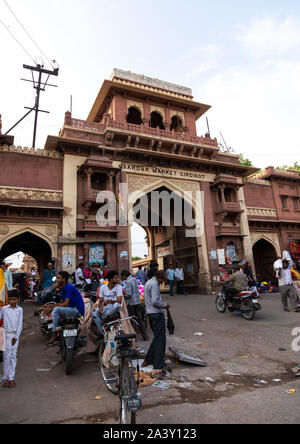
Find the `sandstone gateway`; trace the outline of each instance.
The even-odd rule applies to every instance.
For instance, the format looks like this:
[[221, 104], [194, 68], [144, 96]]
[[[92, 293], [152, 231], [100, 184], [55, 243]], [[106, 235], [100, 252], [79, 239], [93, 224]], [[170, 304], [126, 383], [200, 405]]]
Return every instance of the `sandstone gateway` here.
[[[120, 270], [130, 266], [131, 258], [130, 226], [121, 226], [117, 221], [116, 226], [100, 227], [96, 221], [96, 214], [99, 209], [96, 199], [99, 191], [112, 191], [118, 197], [120, 184], [127, 183], [129, 193], [148, 194], [155, 190], [159, 191], [168, 190], [172, 192], [202, 191], [205, 199], [204, 232], [195, 238], [185, 238], [185, 227], [145, 227], [151, 258], [159, 261], [160, 265], [175, 259], [183, 264], [190, 287], [198, 287], [205, 293], [217, 285], [230, 260], [246, 258], [254, 263], [260, 278], [273, 280], [272, 264], [277, 254], [294, 242], [300, 241], [300, 176], [295, 170], [281, 171], [270, 167], [261, 173], [255, 168], [240, 165], [239, 156], [221, 152], [217, 140], [209, 136], [197, 137], [196, 122], [211, 107], [194, 101], [191, 89], [115, 69], [110, 79], [105, 80], [87, 119], [78, 121], [67, 111], [60, 136], [48, 136], [44, 150], [37, 150], [13, 146], [13, 137], [0, 135], [1, 178], [0, 183], [0, 260], [20, 250], [35, 258], [42, 270], [51, 258], [56, 258], [57, 267], [72, 272], [78, 262], [89, 262], [95, 249], [103, 253], [103, 259], [108, 267]], [[118, 205], [128, 205], [118, 199]], [[196, 201], [189, 204], [194, 208]]]

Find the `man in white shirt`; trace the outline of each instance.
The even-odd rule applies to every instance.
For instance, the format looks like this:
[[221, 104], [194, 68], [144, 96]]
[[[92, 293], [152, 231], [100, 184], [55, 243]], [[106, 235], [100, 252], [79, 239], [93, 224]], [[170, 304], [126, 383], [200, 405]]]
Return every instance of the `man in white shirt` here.
[[293, 284], [293, 280], [291, 270], [294, 264], [286, 259], [282, 261], [282, 268], [280, 267], [276, 273], [278, 278], [279, 284], [279, 288], [282, 300], [283, 307], [284, 311], [289, 312], [288, 303], [288, 298], [290, 298], [295, 312], [300, 312], [300, 308], [297, 303], [298, 297], [295, 288]]
[[102, 321], [114, 314], [121, 308], [123, 293], [121, 285], [118, 285], [119, 279], [119, 274], [115, 271], [110, 271], [107, 276], [107, 280], [110, 282], [106, 285], [102, 285], [100, 289], [99, 296], [99, 309], [93, 311], [92, 317], [94, 322], [98, 328], [101, 335], [103, 335], [103, 325]]
[[83, 283], [85, 279], [84, 280], [84, 276], [83, 272], [84, 266], [83, 264], [79, 264], [79, 265], [75, 273], [75, 282], [76, 286], [82, 286]]
[[178, 264], [178, 265], [175, 271], [175, 276], [177, 280], [177, 292], [179, 296], [181, 294], [186, 295], [187, 293], [184, 284], [184, 271], [181, 265]]
[[14, 289], [15, 290], [10, 291], [8, 295], [9, 304], [1, 309], [0, 314], [0, 320], [3, 320], [5, 335], [5, 350], [3, 356], [3, 387], [8, 388], [16, 388], [15, 378], [15, 374], [17, 362], [17, 354], [20, 336], [21, 336], [23, 321], [23, 309], [18, 306], [19, 298], [19, 291]]

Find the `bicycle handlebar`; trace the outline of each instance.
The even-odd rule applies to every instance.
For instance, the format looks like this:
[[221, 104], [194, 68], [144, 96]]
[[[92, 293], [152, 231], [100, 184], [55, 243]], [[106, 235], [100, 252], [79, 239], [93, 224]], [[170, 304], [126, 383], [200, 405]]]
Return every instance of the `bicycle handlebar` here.
[[130, 317], [122, 319], [121, 319], [114, 321], [111, 322], [104, 325], [109, 326], [115, 324], [120, 324], [125, 321], [129, 320], [133, 320], [138, 326], [138, 324], [135, 319], [137, 318], [134, 316]]

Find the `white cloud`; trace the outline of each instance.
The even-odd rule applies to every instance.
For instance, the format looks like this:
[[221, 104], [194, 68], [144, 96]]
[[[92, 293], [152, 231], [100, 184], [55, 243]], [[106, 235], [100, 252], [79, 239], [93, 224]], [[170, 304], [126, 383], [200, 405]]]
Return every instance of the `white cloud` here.
[[252, 57], [263, 58], [277, 55], [281, 56], [298, 47], [300, 43], [300, 29], [299, 22], [292, 18], [288, 18], [280, 23], [270, 16], [264, 19], [253, 21], [248, 28], [239, 28], [239, 35], [237, 35], [237, 40], [242, 43]]
[[[300, 160], [300, 134], [299, 121], [300, 87], [299, 81], [300, 75], [300, 61], [277, 60], [272, 62], [268, 62], [258, 65], [233, 66], [228, 69], [213, 76], [204, 83], [199, 89], [200, 97], [213, 105], [212, 109], [209, 113], [210, 124], [216, 136], [220, 138], [219, 131], [222, 131], [228, 144], [232, 146], [237, 153], [242, 153], [251, 158], [258, 167], [264, 167], [270, 165], [292, 164], [295, 160]], [[201, 133], [204, 129], [203, 121], [202, 124]]]
[[202, 45], [197, 47], [193, 47], [185, 54], [184, 59], [180, 60], [185, 62], [190, 61], [190, 66], [195, 65], [186, 73], [185, 77], [188, 78], [194, 77], [198, 75], [204, 74], [209, 72], [216, 68], [218, 59], [221, 53], [222, 46], [218, 44], [208, 44], [206, 45]]
[[[290, 18], [278, 23], [272, 18], [267, 18], [250, 23], [249, 28], [244, 28], [237, 40], [242, 43], [246, 51], [239, 60], [232, 62], [228, 61], [227, 67], [199, 82], [198, 91], [195, 91], [197, 98], [213, 105], [208, 114], [213, 135], [220, 139], [220, 130], [224, 134], [227, 144], [233, 147], [236, 153], [242, 153], [247, 157], [251, 158], [256, 166], [263, 167], [270, 165], [276, 166], [286, 164], [292, 165], [294, 161], [300, 161], [300, 129], [299, 125], [300, 91], [300, 55], [295, 51], [291, 52], [300, 42], [300, 28], [295, 19]], [[203, 133], [207, 130], [204, 118], [199, 123], [199, 132]]]

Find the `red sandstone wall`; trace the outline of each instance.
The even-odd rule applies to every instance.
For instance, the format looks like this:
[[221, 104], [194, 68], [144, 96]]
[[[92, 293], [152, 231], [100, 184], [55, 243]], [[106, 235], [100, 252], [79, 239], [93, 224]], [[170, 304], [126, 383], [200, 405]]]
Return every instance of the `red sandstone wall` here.
[[245, 199], [247, 207], [270, 208], [272, 209], [276, 207], [273, 194], [272, 187], [255, 184], [246, 184], [244, 188]]
[[58, 190], [63, 190], [63, 159], [54, 159], [36, 156], [34, 155], [27, 155], [15, 153], [3, 152], [0, 155], [1, 172], [0, 177], [0, 186], [22, 187]]

